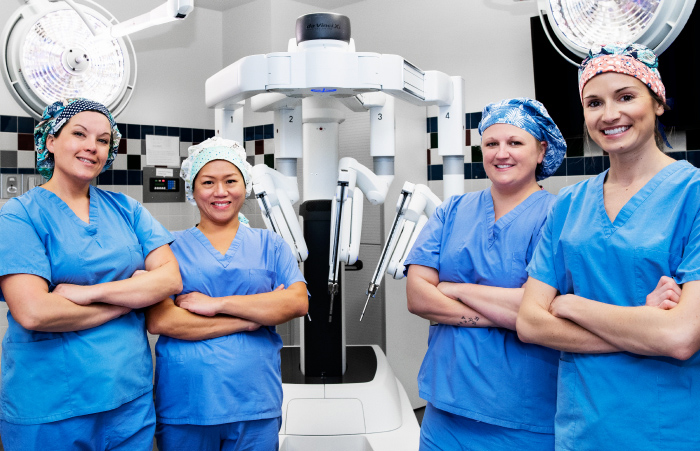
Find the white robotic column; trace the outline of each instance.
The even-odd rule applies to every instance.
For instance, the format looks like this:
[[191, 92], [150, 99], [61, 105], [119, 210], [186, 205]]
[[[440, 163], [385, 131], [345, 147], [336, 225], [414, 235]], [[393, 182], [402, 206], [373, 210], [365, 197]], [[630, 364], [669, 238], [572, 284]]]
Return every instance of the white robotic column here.
[[[303, 187], [303, 202], [299, 209], [304, 221], [304, 235], [309, 251], [309, 257], [304, 263], [304, 273], [310, 293], [309, 316], [304, 318], [301, 334], [301, 369], [306, 377], [341, 377], [346, 370], [346, 356], [341, 288], [334, 300], [335, 307], [331, 321], [328, 320], [331, 300], [327, 287], [329, 245], [331, 230], [331, 200], [335, 194], [337, 182], [339, 126], [345, 119], [343, 107], [338, 100], [329, 97], [315, 96], [302, 99], [303, 157], [302, 161]], [[342, 281], [339, 276], [338, 285], [342, 288]]]
[[443, 184], [444, 200], [451, 196], [464, 194], [464, 164], [465, 130], [464, 95], [464, 79], [459, 76], [450, 77], [453, 87], [453, 102], [446, 106], [440, 106], [438, 119], [439, 141], [438, 152], [443, 161]]

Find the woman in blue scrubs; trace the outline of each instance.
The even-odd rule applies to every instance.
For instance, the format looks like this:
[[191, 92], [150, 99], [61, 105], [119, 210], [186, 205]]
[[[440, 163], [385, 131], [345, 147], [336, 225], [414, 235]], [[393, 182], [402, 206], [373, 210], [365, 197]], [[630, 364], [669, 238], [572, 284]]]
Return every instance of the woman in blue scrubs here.
[[437, 323], [430, 327], [429, 346], [418, 376], [420, 396], [428, 401], [421, 429], [420, 450], [552, 450], [558, 352], [540, 346], [521, 343], [515, 332], [515, 322], [527, 275], [525, 270], [540, 236], [540, 230], [555, 198], [536, 183], [552, 175], [562, 162], [566, 148], [565, 140], [542, 104], [533, 100], [520, 98], [503, 101], [485, 106], [479, 126], [484, 167], [492, 188], [450, 198], [441, 205], [425, 226], [406, 260], [408, 308], [413, 313]]
[[34, 134], [37, 153], [37, 169], [48, 181], [43, 185], [7, 202], [0, 213], [0, 299], [8, 304], [8, 328], [2, 344], [2, 420], [0, 433], [5, 450], [152, 450], [155, 416], [152, 395], [152, 361], [141, 310], [182, 289], [177, 262], [168, 245], [173, 238], [139, 203], [122, 194], [103, 191], [89, 183], [110, 166], [116, 156], [121, 136], [111, 115], [103, 105], [83, 98], [57, 102], [48, 107]]
[[700, 355], [700, 195], [700, 172], [685, 161], [676, 161], [662, 152], [664, 139], [658, 128], [658, 118], [665, 110], [665, 92], [654, 53], [644, 46], [612, 44], [593, 49], [579, 68], [579, 89], [589, 136], [610, 156], [610, 168], [597, 176], [562, 190], [543, 229], [542, 238], [528, 270], [530, 276], [517, 322], [517, 331], [523, 340], [562, 350], [558, 380], [558, 397], [555, 427], [557, 450], [646, 449], [700, 450]]
[[305, 281], [288, 244], [277, 235], [265, 230], [253, 229], [242, 223], [245, 219], [239, 212], [251, 187], [250, 165], [246, 162], [244, 149], [234, 142], [216, 137], [189, 148], [189, 158], [182, 163], [181, 177], [185, 180], [188, 199], [199, 207], [201, 220], [197, 226], [177, 233], [172, 248], [179, 262], [184, 286], [182, 293], [173, 300], [167, 299], [147, 312], [148, 331], [161, 335], [156, 346], [156, 409], [158, 422], [156, 436], [160, 451], [191, 450], [208, 451], [231, 450], [277, 450], [281, 416], [282, 392], [280, 352], [282, 341], [274, 326], [305, 314], [309, 306]]

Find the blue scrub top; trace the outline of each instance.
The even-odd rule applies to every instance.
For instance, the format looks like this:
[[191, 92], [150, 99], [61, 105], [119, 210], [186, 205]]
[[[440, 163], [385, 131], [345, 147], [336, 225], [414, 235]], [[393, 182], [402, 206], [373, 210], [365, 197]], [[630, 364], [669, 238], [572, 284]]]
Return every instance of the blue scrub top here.
[[[559, 352], [536, 345], [521, 343], [515, 331], [497, 327], [471, 328], [439, 324], [430, 327], [429, 346], [418, 376], [420, 396], [444, 411], [499, 426], [541, 433], [552, 433], [555, 408], [556, 376]], [[440, 281], [478, 284], [509, 288], [521, 287], [527, 279], [526, 268], [540, 236], [540, 230], [556, 197], [543, 190], [534, 193], [496, 222], [491, 192], [487, 190], [450, 198], [439, 207], [421, 232], [405, 263], [421, 265], [437, 269]]]
[[[4, 420], [18, 424], [40, 424], [113, 409], [152, 390], [152, 361], [146, 335], [144, 316], [141, 311], [134, 311], [94, 328], [73, 332], [54, 333], [26, 330], [8, 313], [8, 329], [2, 344], [2, 394], [0, 398]], [[90, 186], [90, 225], [83, 222], [58, 196], [39, 186], [20, 197], [9, 200], [0, 213], [0, 275], [27, 273], [44, 278], [52, 291], [59, 283], [91, 285], [129, 278], [137, 269], [144, 269], [145, 257], [153, 250], [172, 241], [172, 236], [136, 201], [122, 194], [109, 192]], [[5, 301], [4, 295], [0, 294], [0, 300]]]
[[[662, 275], [674, 277], [678, 284], [700, 279], [700, 172], [684, 160], [663, 168], [626, 204], [611, 224], [604, 205], [603, 185], [607, 172], [562, 190], [543, 230], [542, 238], [528, 270], [530, 276], [556, 288], [561, 292], [621, 306], [642, 306]], [[687, 361], [663, 357], [649, 357], [626, 352], [603, 354], [584, 354], [563, 352], [560, 361], [557, 414], [555, 419], [557, 449], [586, 450], [615, 449], [700, 449], [700, 357], [697, 353]]]
[[[212, 425], [251, 420], [274, 418], [281, 416], [282, 392], [280, 350], [283, 343], [275, 328], [264, 326], [253, 332], [241, 332], [202, 341], [186, 341], [161, 335], [156, 345], [156, 413], [159, 422], [169, 424]], [[183, 293], [198, 292], [214, 297], [272, 292], [280, 283], [288, 287], [297, 282], [306, 282], [288, 245], [281, 237], [266, 230], [254, 229], [241, 226], [225, 256], [218, 252], [197, 227], [175, 233], [176, 238], [171, 247], [178, 260], [183, 281]]]

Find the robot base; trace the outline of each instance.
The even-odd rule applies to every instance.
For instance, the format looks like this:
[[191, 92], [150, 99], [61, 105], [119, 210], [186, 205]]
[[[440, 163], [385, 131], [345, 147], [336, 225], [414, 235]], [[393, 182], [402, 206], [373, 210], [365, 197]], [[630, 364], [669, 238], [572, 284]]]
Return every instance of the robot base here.
[[280, 451], [311, 451], [322, 450], [347, 451], [418, 450], [420, 429], [406, 392], [394, 375], [384, 354], [378, 346], [347, 346], [347, 370], [345, 376], [338, 378], [305, 378], [298, 369], [299, 347], [285, 347], [282, 354], [283, 362], [283, 390], [282, 423], [280, 431]]

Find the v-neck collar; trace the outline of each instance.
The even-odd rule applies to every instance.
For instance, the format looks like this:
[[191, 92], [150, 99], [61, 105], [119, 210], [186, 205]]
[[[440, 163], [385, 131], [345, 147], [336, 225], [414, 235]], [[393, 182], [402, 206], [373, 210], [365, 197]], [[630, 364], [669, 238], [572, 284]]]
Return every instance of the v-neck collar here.
[[604, 195], [604, 182], [607, 176], [609, 169], [603, 172], [595, 181], [595, 189], [597, 194], [598, 214], [606, 238], [608, 238], [616, 232], [619, 228], [623, 227], [633, 214], [660, 185], [670, 176], [679, 170], [690, 165], [687, 161], [681, 160], [670, 164], [662, 169], [656, 174], [636, 193], [627, 202], [617, 214], [614, 221], [611, 221], [605, 208]]
[[242, 240], [239, 235], [243, 226], [241, 225], [238, 229], [234, 238], [226, 253], [227, 254], [222, 254], [215, 248], [213, 246], [210, 241], [203, 233], [203, 232], [196, 227], [191, 227], [190, 232], [212, 256], [214, 258], [225, 268], [234, 260], [234, 256], [239, 248]]
[[51, 191], [40, 186], [40, 191], [47, 199], [56, 204], [59, 208], [69, 219], [73, 221], [76, 226], [82, 228], [90, 235], [95, 235], [97, 232], [98, 227], [97, 227], [99, 215], [96, 188], [90, 184], [89, 189], [89, 218], [90, 224], [86, 223], [76, 215], [74, 211], [57, 195]]
[[493, 202], [493, 198], [490, 189], [484, 191], [486, 207], [485, 210], [488, 239], [488, 248], [492, 246], [501, 231], [508, 227], [522, 212], [528, 208], [542, 196], [545, 195], [545, 190], [541, 189], [533, 193], [511, 210], [496, 221], [495, 218], [495, 210]]

